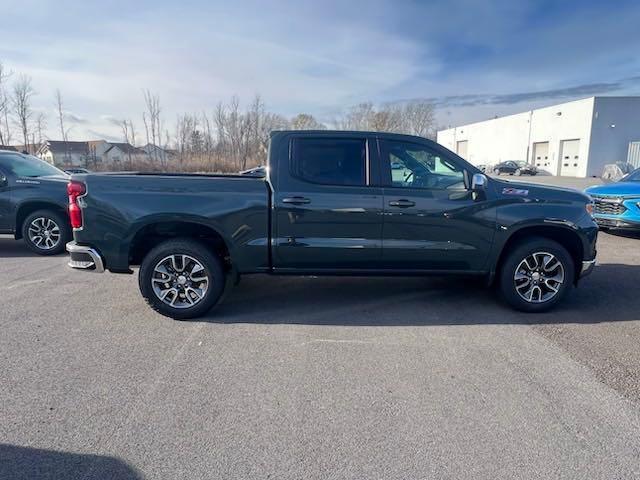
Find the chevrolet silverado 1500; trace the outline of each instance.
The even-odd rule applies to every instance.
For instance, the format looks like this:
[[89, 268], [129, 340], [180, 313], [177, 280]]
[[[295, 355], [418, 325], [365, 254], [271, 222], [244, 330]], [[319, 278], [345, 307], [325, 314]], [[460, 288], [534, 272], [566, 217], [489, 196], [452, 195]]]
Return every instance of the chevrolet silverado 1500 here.
[[323, 131], [282, 131], [272, 133], [267, 166], [253, 175], [115, 174], [73, 175], [68, 187], [70, 216], [75, 238], [68, 245], [71, 267], [99, 272], [132, 273], [132, 266], [139, 265], [139, 288], [149, 305], [160, 313], [180, 320], [203, 315], [220, 300], [226, 284], [240, 275], [260, 273], [314, 275], [474, 275], [496, 284], [504, 299], [514, 308], [532, 312], [545, 311], [558, 303], [595, 264], [597, 227], [592, 217], [590, 199], [578, 191], [491, 179], [456, 154], [427, 139], [396, 134]]

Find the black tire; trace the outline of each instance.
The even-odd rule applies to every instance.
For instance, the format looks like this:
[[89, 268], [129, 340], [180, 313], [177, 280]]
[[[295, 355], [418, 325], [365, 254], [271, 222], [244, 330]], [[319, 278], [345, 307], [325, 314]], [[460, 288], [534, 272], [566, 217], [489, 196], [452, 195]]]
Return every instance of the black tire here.
[[515, 171], [515, 175], [517, 176], [521, 176], [522, 174], [522, 173], [521, 169], [516, 169]]
[[493, 173], [498, 176], [500, 175], [500, 169], [497, 169], [497, 168], [493, 170]]
[[28, 248], [32, 251], [40, 255], [46, 256], [59, 254], [65, 251], [66, 243], [70, 241], [71, 237], [71, 231], [68, 218], [62, 214], [52, 210], [38, 210], [27, 216], [23, 222], [21, 228], [22, 236]]
[[[501, 295], [507, 303], [516, 309], [525, 312], [541, 312], [548, 311], [562, 301], [573, 287], [575, 276], [575, 265], [571, 256], [563, 246], [552, 240], [542, 237], [533, 237], [517, 244], [502, 263], [500, 271], [498, 284]], [[533, 265], [535, 261], [533, 253], [538, 253], [537, 258], [542, 264], [549, 259], [548, 266], [552, 267], [554, 263], [547, 257], [541, 253], [552, 255], [561, 265], [563, 273], [563, 280], [560, 285], [552, 277], [559, 278], [560, 268], [547, 272], [540, 268], [537, 278], [534, 271], [530, 276], [525, 270], [519, 268], [526, 258]], [[533, 299], [529, 301], [521, 295], [530, 292], [528, 285], [533, 285]], [[553, 295], [544, 301], [543, 291]], [[528, 275], [528, 284], [527, 278], [515, 279], [517, 272], [519, 276]], [[552, 288], [546, 285], [547, 283], [558, 290], [554, 294]], [[518, 285], [521, 293], [518, 292]]]
[[[146, 255], [141, 264], [138, 279], [141, 293], [150, 307], [162, 315], [178, 320], [194, 318], [204, 315], [220, 300], [225, 289], [226, 278], [221, 259], [208, 247], [197, 241], [190, 239], [172, 239], [159, 244]], [[193, 306], [173, 307], [161, 299], [154, 288], [154, 284], [160, 289], [165, 288], [158, 294], [162, 294], [168, 290], [175, 290], [176, 294], [170, 293], [164, 297], [171, 295], [171, 301], [176, 298], [176, 303], [180, 302], [185, 303], [182, 299], [187, 300], [187, 294], [193, 302], [193, 296], [198, 288], [191, 288], [191, 285], [203, 285], [190, 282], [188, 277], [189, 283], [180, 285], [182, 273], [194, 274], [193, 263], [199, 263], [207, 279], [207, 287], [201, 298]], [[152, 282], [153, 279], [163, 278], [165, 274], [155, 271], [156, 267], [164, 260], [175, 255], [191, 257], [187, 264], [181, 264], [183, 271], [175, 270], [173, 276], [169, 272], [167, 278], [173, 278], [175, 283]], [[189, 273], [187, 265], [193, 269]], [[188, 292], [185, 288], [190, 289], [193, 293]], [[162, 263], [161, 269], [167, 265]]]

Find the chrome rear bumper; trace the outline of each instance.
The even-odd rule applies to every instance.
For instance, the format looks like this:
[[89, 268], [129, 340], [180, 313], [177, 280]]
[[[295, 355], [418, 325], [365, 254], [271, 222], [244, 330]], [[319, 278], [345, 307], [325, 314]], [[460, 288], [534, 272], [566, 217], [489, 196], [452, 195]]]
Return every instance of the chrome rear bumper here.
[[70, 255], [70, 261], [68, 262], [68, 266], [75, 269], [80, 269], [87, 270], [98, 273], [103, 273], [105, 270], [102, 258], [96, 250], [87, 246], [79, 245], [74, 241], [73, 241], [66, 244], [66, 249]]

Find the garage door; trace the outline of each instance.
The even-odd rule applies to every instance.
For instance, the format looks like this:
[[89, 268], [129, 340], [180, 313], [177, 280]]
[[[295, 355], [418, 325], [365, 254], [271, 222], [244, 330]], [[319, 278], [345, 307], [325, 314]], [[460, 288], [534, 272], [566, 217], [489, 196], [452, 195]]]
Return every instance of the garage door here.
[[548, 171], [553, 174], [557, 173], [551, 168], [551, 161], [549, 158], [549, 142], [538, 142], [533, 144], [533, 164], [540, 169]]
[[456, 147], [456, 153], [461, 157], [465, 159], [467, 159], [467, 153], [468, 141], [466, 140], [464, 141], [458, 141]]
[[574, 139], [570, 140], [561, 140], [560, 157], [561, 164], [560, 171], [560, 176], [569, 176], [574, 177], [578, 175], [580, 168], [580, 159], [579, 157], [580, 139]]

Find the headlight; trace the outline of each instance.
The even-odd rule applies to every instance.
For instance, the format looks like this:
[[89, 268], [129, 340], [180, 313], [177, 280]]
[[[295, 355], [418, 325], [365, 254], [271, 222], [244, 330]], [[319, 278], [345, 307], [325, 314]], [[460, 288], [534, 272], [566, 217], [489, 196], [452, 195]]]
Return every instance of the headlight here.
[[586, 210], [589, 215], [593, 216], [594, 210], [594, 203], [590, 202], [585, 205]]

